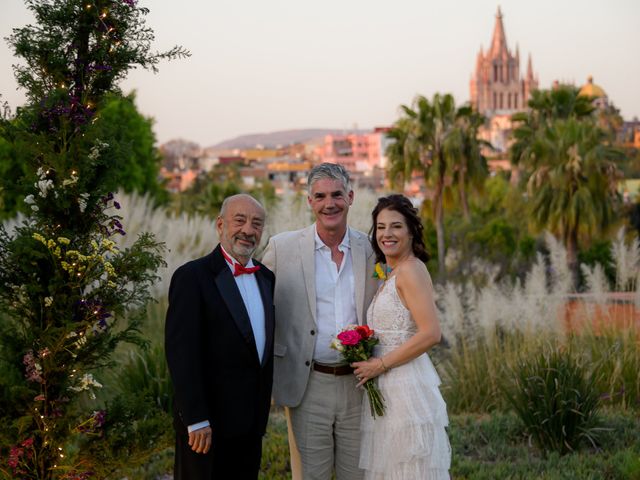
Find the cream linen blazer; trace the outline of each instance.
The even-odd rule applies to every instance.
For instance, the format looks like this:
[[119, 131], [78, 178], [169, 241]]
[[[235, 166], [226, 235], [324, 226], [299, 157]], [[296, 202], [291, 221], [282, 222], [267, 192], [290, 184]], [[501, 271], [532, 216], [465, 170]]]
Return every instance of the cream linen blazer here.
[[[311, 369], [317, 329], [316, 318], [315, 274], [315, 229], [313, 224], [301, 230], [281, 233], [271, 238], [263, 255], [262, 261], [276, 276], [274, 300], [276, 324], [275, 330], [273, 398], [277, 405], [295, 407], [299, 405], [306, 389]], [[355, 284], [357, 315], [359, 324], [365, 324], [367, 309], [377, 289], [378, 282], [374, 277], [375, 256], [367, 235], [352, 228], [348, 228]]]

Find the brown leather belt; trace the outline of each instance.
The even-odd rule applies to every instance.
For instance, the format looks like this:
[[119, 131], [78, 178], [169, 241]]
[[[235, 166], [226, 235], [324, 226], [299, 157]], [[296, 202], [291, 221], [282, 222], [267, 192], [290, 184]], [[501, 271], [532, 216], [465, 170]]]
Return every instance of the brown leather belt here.
[[353, 368], [348, 365], [330, 366], [321, 364], [314, 362], [313, 365], [313, 370], [323, 373], [336, 375], [337, 376], [347, 375], [353, 373]]

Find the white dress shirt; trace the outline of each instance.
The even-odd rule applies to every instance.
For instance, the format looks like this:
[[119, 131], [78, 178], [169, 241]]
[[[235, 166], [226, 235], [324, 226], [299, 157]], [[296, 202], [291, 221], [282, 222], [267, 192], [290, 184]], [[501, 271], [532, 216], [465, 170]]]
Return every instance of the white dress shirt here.
[[314, 355], [314, 361], [325, 364], [345, 363], [339, 352], [330, 348], [330, 344], [334, 337], [345, 327], [350, 324], [357, 324], [357, 312], [355, 300], [355, 285], [348, 229], [338, 248], [344, 255], [339, 268], [331, 258], [331, 249], [320, 239], [316, 228], [315, 235], [315, 282], [317, 333]]
[[[266, 340], [265, 319], [264, 308], [259, 288], [254, 274], [242, 274], [234, 278], [243, 300], [246, 309], [248, 313], [260, 361], [261, 363], [263, 358]], [[188, 433], [211, 425], [208, 420], [188, 426]], [[232, 259], [232, 263], [225, 259], [232, 273], [234, 273], [236, 260], [221, 246], [227, 257]], [[254, 265], [251, 258], [245, 267], [253, 267]]]

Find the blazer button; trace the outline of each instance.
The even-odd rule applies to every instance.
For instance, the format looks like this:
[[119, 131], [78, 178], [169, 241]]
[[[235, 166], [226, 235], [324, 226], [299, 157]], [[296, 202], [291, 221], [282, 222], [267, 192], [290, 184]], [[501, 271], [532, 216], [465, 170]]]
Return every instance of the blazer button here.
[[315, 335], [316, 331], [315, 333], [315, 330], [311, 330], [310, 333], [311, 335]]
[[310, 366], [310, 361], [306, 361], [305, 364], [306, 366]]

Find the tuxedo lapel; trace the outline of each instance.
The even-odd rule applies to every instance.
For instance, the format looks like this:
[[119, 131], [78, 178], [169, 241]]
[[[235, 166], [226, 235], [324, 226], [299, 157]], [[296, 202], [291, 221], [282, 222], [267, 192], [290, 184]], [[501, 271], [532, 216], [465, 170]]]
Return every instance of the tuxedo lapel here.
[[272, 349], [275, 325], [274, 312], [272, 297], [272, 285], [263, 273], [261, 269], [255, 274], [258, 284], [262, 300], [265, 322], [265, 349], [262, 361], [262, 367], [266, 364], [268, 359], [273, 355]]
[[365, 324], [363, 316], [364, 298], [366, 277], [366, 250], [363, 242], [365, 241], [360, 235], [356, 236], [351, 228], [349, 228], [351, 250], [355, 287], [355, 296], [358, 324]]
[[249, 316], [243, 300], [232, 273], [221, 254], [219, 245], [213, 253], [213, 266], [215, 273], [215, 283], [223, 300], [231, 314], [232, 319], [236, 325], [245, 341], [254, 353], [257, 362], [259, 358]]
[[308, 299], [308, 303], [313, 320], [317, 325], [316, 312], [316, 299], [315, 276], [315, 238], [314, 233], [315, 231], [314, 224], [304, 230], [300, 238], [299, 245], [299, 257], [302, 264], [304, 278]]

